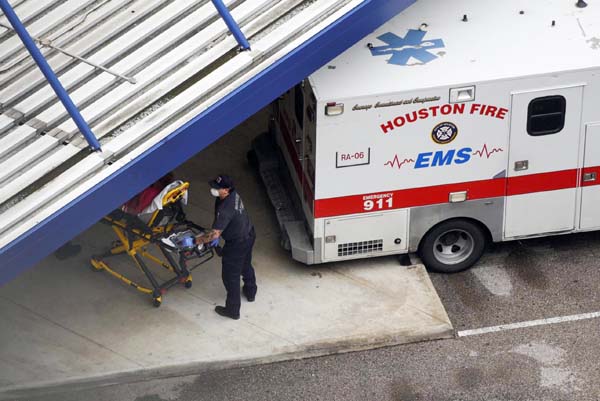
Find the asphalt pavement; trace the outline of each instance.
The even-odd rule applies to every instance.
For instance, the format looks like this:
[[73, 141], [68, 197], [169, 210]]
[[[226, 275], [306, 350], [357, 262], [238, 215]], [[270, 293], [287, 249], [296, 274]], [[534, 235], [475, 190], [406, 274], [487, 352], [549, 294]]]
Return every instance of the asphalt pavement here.
[[495, 244], [488, 250], [478, 265], [468, 271], [453, 275], [430, 274], [432, 280], [456, 329], [462, 330], [538, 319], [600, 311], [600, 232], [585, 233], [541, 238]]
[[[600, 251], [600, 233], [575, 234], [494, 245], [477, 266], [469, 271], [452, 275], [431, 274], [431, 278], [459, 335], [467, 330], [534, 321], [538, 325], [450, 339], [411, 344], [369, 351], [243, 368], [209, 372], [201, 374], [69, 392], [28, 399], [33, 401], [110, 400], [132, 401], [243, 400], [379, 400], [402, 401], [433, 400], [439, 401], [600, 400], [600, 350], [597, 344], [600, 339], [600, 318], [585, 318], [590, 313], [600, 311], [598, 255]], [[565, 316], [583, 319], [554, 324], [552, 319]]]

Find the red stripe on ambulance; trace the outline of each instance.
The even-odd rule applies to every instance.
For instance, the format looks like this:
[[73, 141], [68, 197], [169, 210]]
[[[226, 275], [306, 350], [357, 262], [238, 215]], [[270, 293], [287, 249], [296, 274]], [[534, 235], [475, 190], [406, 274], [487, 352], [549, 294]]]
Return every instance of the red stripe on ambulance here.
[[564, 189], [575, 188], [577, 185], [577, 179], [578, 169], [569, 169], [560, 171], [534, 174], [509, 178], [507, 184], [507, 195], [518, 195]]
[[[474, 200], [505, 196], [511, 196], [573, 188], [577, 187], [578, 169], [572, 169], [553, 172], [534, 174], [516, 177], [494, 179], [399, 190], [315, 200], [315, 218], [321, 218], [398, 209], [448, 203], [450, 193], [455, 192], [467, 191], [467, 200]], [[583, 172], [597, 172], [600, 176], [600, 167], [583, 168]], [[600, 185], [599, 181], [581, 183], [583, 186]]]
[[315, 217], [318, 218], [396, 209], [447, 203], [450, 192], [467, 191], [469, 200], [479, 199], [503, 196], [505, 192], [505, 179], [496, 179], [434, 186], [368, 194], [315, 200]]

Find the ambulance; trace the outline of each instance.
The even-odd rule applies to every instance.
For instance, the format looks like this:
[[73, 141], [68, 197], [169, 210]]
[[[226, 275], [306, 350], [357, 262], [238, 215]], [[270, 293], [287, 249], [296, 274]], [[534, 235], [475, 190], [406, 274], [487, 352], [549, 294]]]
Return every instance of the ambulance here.
[[280, 153], [280, 168], [301, 212], [281, 223], [294, 259], [309, 264], [418, 252], [427, 268], [440, 272], [460, 272], [476, 263], [489, 243], [600, 229], [600, 4], [571, 0], [458, 0], [452, 1], [420, 0], [280, 97], [272, 106], [272, 130], [270, 138]]

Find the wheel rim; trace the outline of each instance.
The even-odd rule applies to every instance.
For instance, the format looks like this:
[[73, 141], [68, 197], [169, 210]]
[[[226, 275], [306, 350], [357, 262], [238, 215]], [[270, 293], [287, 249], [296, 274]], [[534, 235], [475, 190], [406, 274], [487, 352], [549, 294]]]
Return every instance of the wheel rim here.
[[469, 258], [473, 252], [474, 248], [474, 240], [471, 234], [465, 230], [457, 229], [448, 230], [437, 237], [434, 243], [434, 252], [435, 258], [440, 262], [449, 265], [459, 264]]

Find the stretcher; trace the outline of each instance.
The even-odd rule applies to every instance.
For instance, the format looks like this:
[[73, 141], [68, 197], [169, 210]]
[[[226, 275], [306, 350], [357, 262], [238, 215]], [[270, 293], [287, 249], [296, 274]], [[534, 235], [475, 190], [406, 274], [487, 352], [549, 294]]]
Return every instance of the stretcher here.
[[[180, 181], [175, 181], [158, 194], [151, 205], [138, 215], [128, 213], [119, 208], [103, 218], [103, 222], [111, 226], [118, 239], [112, 245], [104, 254], [92, 256], [90, 263], [95, 271], [105, 271], [141, 292], [152, 295], [153, 306], [158, 307], [162, 304], [162, 298], [167, 289], [177, 284], [183, 284], [185, 288], [192, 288], [192, 270], [212, 259], [214, 255], [214, 249], [204, 244], [196, 244], [195, 237], [204, 232], [204, 228], [186, 219], [183, 204], [187, 199], [188, 183]], [[149, 282], [149, 286], [142, 285], [110, 267], [106, 261], [119, 255], [127, 255], [143, 273]], [[158, 266], [170, 272], [170, 278], [165, 281], [159, 280], [145, 261]], [[158, 251], [160, 257], [149, 252], [152, 248]]]

